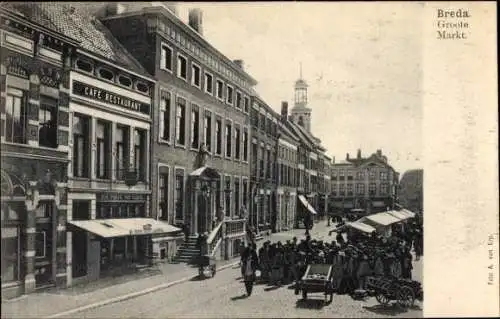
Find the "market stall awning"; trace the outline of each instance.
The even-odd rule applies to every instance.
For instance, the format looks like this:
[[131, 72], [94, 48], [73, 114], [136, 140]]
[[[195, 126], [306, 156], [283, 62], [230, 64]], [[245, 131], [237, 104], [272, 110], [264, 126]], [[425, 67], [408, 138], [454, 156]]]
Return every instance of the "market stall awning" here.
[[415, 213], [409, 210], [405, 209], [400, 209], [402, 210], [398, 211], [399, 212], [407, 216], [409, 217], [407, 218], [413, 218], [417, 215]]
[[402, 221], [403, 220], [391, 214], [388, 212], [382, 212], [380, 213], [379, 213], [367, 216], [365, 218], [371, 221], [383, 226], [387, 226], [392, 224], [397, 223]]
[[403, 213], [404, 212], [398, 211], [387, 211], [387, 213], [395, 217], [400, 219], [401, 220], [406, 220], [410, 218], [408, 215]]
[[203, 166], [199, 168], [190, 173], [189, 176], [194, 177], [205, 177], [211, 179], [218, 179], [220, 178], [220, 174], [218, 173], [216, 169], [207, 166]]
[[358, 221], [356, 221], [354, 222], [348, 223], [347, 225], [360, 231], [367, 233], [371, 233], [377, 230], [375, 228], [371, 226]]
[[170, 233], [182, 230], [165, 222], [156, 220], [151, 218], [123, 218], [121, 219], [104, 219], [86, 220], [68, 221], [68, 223], [105, 238], [118, 237], [134, 235], [141, 235], [165, 233]]
[[316, 215], [317, 213], [312, 205], [310, 205], [306, 198], [302, 195], [298, 195], [299, 199], [303, 205], [307, 208], [310, 213]]

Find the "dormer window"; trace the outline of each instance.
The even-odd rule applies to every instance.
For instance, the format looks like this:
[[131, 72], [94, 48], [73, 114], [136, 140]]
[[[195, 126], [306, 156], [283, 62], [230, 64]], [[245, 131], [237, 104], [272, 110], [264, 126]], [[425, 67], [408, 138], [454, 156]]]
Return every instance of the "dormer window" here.
[[137, 90], [143, 93], [147, 94], [149, 91], [149, 89], [147, 85], [142, 82], [137, 82], [136, 87]]
[[122, 85], [127, 87], [131, 87], [132, 85], [132, 80], [129, 78], [125, 76], [121, 75], [118, 78], [118, 82]]
[[79, 59], [76, 61], [76, 65], [77, 69], [81, 70], [85, 72], [91, 73], [93, 71], [93, 67], [91, 63], [87, 61]]
[[102, 68], [98, 70], [98, 76], [104, 79], [111, 81], [113, 80], [114, 76], [113, 72], [107, 69]]

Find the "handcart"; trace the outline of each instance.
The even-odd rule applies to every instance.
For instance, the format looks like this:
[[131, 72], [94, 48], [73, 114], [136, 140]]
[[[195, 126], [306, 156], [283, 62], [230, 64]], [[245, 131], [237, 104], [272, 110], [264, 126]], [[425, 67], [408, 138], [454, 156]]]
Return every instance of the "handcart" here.
[[367, 288], [372, 295], [375, 295], [376, 299], [380, 304], [385, 305], [389, 304], [392, 301], [396, 301], [398, 305], [404, 308], [408, 308], [414, 305], [415, 300], [423, 301], [423, 291], [420, 283], [419, 282], [406, 279], [402, 279], [394, 277], [382, 276], [376, 277], [368, 277], [366, 284]]
[[325, 301], [327, 301], [329, 295], [329, 302], [332, 302], [333, 298], [334, 289], [332, 277], [332, 265], [324, 264], [312, 264], [308, 265], [305, 273], [303, 277], [297, 282], [295, 290], [295, 294], [297, 295], [302, 291], [302, 299], [308, 299], [308, 293], [323, 293], [324, 295]]
[[[216, 258], [209, 255], [202, 255], [197, 258], [197, 262], [199, 274], [200, 277], [210, 277], [214, 277], [216, 273]], [[208, 276], [207, 275], [208, 272]]]

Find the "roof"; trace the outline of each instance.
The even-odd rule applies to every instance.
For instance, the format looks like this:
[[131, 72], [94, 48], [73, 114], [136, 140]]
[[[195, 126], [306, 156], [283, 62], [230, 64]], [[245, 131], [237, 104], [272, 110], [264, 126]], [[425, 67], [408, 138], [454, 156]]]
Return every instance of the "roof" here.
[[217, 55], [235, 72], [245, 77], [247, 81], [249, 81], [251, 85], [255, 85], [259, 82], [248, 73], [240, 67], [232, 60], [230, 59], [215, 47], [201, 35], [193, 29], [172, 12], [172, 10], [160, 2], [149, 2], [152, 5], [148, 6], [148, 1], [140, 10], [133, 8], [129, 11], [128, 10], [121, 14], [106, 16], [102, 20], [114, 19], [130, 15], [145, 13], [162, 14], [184, 30], [187, 33], [195, 39], [212, 53]]
[[81, 48], [91, 53], [144, 76], [151, 77], [138, 61], [136, 61], [103, 24], [95, 17], [74, 7], [70, 3], [48, 2], [3, 2], [2, 6], [24, 16], [24, 17], [49, 29], [63, 34], [80, 42]]

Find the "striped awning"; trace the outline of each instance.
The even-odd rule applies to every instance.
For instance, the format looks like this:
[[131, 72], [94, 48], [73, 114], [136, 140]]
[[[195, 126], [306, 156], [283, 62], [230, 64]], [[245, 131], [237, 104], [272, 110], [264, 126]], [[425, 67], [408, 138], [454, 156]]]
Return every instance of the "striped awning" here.
[[103, 219], [67, 221], [71, 224], [104, 238], [121, 237], [135, 235], [146, 235], [153, 234], [170, 233], [182, 230], [165, 222], [149, 218], [121, 218], [119, 219]]

